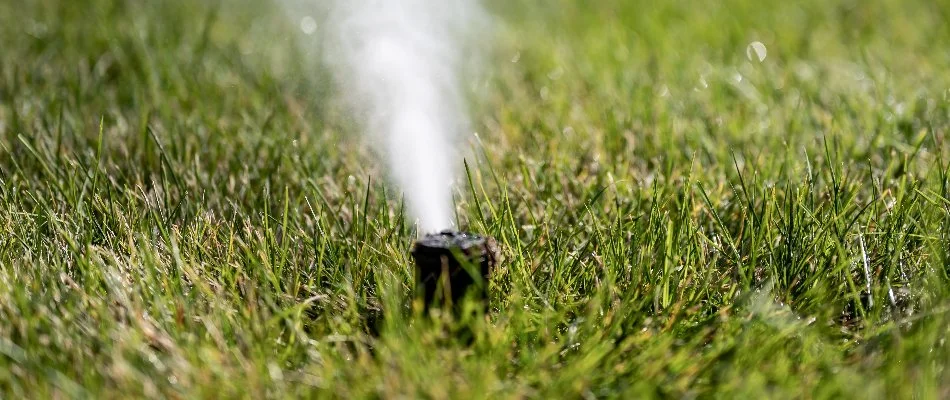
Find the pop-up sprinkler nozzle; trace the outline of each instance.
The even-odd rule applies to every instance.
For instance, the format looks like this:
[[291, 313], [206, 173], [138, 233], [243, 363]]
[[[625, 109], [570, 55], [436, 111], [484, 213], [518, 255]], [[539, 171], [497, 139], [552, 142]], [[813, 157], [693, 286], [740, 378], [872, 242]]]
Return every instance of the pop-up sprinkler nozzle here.
[[490, 277], [499, 259], [499, 252], [496, 242], [490, 237], [469, 233], [446, 230], [439, 233], [426, 235], [414, 244], [411, 252], [415, 261], [417, 290], [423, 291], [426, 311], [431, 307], [448, 308], [458, 304], [470, 292], [482, 300], [487, 299], [487, 290]]

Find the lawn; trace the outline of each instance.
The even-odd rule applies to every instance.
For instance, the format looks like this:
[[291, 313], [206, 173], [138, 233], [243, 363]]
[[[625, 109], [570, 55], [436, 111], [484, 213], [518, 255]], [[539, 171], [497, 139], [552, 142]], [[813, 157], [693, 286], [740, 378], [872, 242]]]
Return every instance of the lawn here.
[[[283, 398], [289, 397], [520, 398], [950, 398], [950, 73], [950, 6], [938, 0], [689, 1], [613, 0], [490, 1], [491, 27], [478, 40], [484, 52], [466, 67], [473, 131], [464, 141], [455, 196], [458, 226], [497, 238], [505, 260], [492, 278], [488, 313], [464, 318], [422, 313], [412, 303], [413, 271], [409, 249], [416, 236], [401, 195], [319, 60], [319, 38], [301, 31], [301, 15], [275, 2], [221, 1], [30, 0], [0, 2], [0, 398]], [[475, 337], [464, 341], [450, 334], [462, 328]]]

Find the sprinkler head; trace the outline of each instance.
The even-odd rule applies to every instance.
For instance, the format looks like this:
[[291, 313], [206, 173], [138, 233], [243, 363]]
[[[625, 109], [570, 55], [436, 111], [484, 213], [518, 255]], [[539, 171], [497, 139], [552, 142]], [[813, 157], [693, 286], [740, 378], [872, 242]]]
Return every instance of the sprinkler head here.
[[[417, 290], [424, 292], [425, 309], [456, 306], [470, 291], [481, 300], [487, 299], [487, 290], [490, 277], [499, 259], [499, 250], [494, 238], [471, 233], [446, 230], [439, 233], [426, 235], [414, 243], [411, 253], [415, 261]], [[487, 301], [483, 304], [487, 310]]]

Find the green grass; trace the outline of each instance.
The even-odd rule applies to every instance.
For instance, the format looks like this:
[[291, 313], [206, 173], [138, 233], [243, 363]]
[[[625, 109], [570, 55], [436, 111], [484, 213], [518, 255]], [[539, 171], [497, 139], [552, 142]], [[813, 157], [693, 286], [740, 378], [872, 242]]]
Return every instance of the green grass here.
[[[950, 392], [950, 179], [950, 8], [935, 0], [758, 2], [626, 1], [493, 1], [494, 35], [481, 38], [490, 49], [471, 82], [475, 136], [466, 139], [474, 154], [456, 195], [460, 227], [493, 235], [502, 244], [506, 261], [492, 281], [489, 316], [458, 321], [415, 314], [410, 304], [412, 273], [408, 250], [415, 234], [404, 218], [400, 196], [334, 95], [328, 76], [313, 58], [319, 49], [276, 4], [240, 0], [218, 2], [97, 0], [84, 2], [39, 0], [0, 5], [0, 397], [189, 397], [497, 397], [946, 398]], [[461, 344], [445, 333], [446, 324], [473, 330], [475, 341]], [[386, 320], [379, 337], [367, 335], [367, 319], [381, 310]], [[762, 41], [769, 53], [763, 61], [747, 56], [747, 45]]]

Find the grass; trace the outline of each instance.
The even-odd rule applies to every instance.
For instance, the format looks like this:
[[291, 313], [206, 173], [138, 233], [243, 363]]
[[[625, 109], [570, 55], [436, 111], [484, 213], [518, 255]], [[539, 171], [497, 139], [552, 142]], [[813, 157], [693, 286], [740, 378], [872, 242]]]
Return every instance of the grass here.
[[[37, 1], [0, 3], [0, 327], [0, 398], [506, 397], [946, 398], [950, 388], [950, 146], [946, 143], [950, 122], [950, 7], [924, 0], [756, 2], [606, 1], [491, 2], [495, 35], [481, 39], [492, 46], [471, 82], [475, 131], [465, 144], [473, 149], [456, 195], [459, 226], [498, 238], [507, 261], [492, 281], [489, 316], [453, 320], [412, 311], [409, 247], [416, 234], [404, 218], [401, 199], [337, 100], [327, 75], [313, 57], [319, 50], [277, 4], [239, 0], [224, 2]], [[461, 344], [445, 333], [447, 325], [472, 329], [474, 341]], [[382, 311], [385, 322], [378, 337], [367, 334], [369, 317]], [[758, 40], [768, 51], [761, 62], [748, 47]]]

